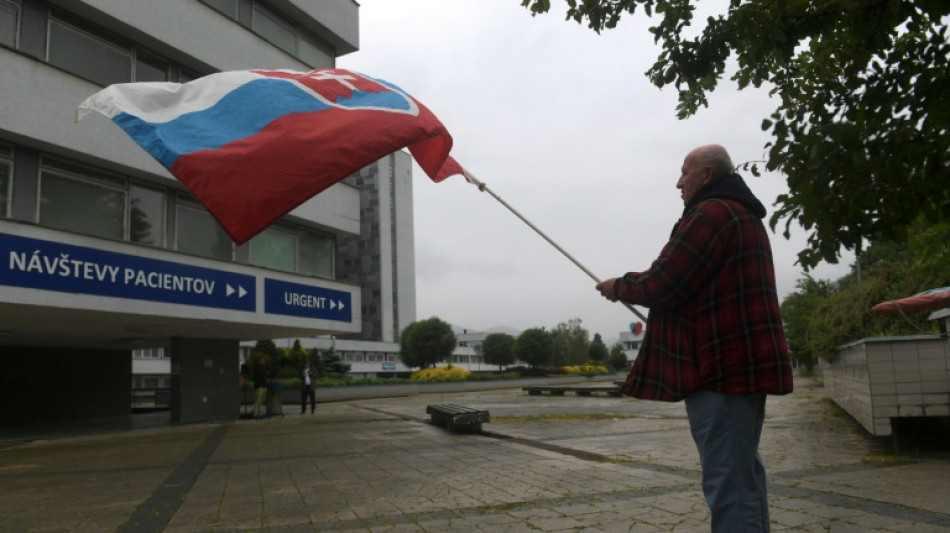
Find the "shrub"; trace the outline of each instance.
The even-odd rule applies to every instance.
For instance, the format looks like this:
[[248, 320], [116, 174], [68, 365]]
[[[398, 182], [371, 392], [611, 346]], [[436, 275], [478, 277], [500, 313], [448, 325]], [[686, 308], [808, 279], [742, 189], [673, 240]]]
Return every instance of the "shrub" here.
[[413, 373], [411, 377], [411, 381], [465, 381], [471, 373], [468, 370], [450, 365], [442, 367], [432, 367], [422, 369]]
[[567, 374], [573, 376], [577, 375], [588, 376], [607, 374], [611, 372], [604, 366], [587, 363], [583, 365], [569, 366], [563, 367]]

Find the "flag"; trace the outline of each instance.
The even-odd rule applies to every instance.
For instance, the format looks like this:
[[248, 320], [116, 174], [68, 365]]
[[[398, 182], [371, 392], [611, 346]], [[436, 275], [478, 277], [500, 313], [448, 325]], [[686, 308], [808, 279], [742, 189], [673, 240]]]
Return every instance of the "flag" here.
[[107, 116], [162, 165], [202, 203], [236, 243], [243, 243], [300, 204], [363, 167], [399, 149], [407, 148], [424, 172], [436, 183], [464, 169], [449, 155], [453, 140], [443, 125], [427, 108], [392, 83], [343, 69], [320, 69], [311, 71], [265, 70], [219, 72], [187, 83], [132, 83], [112, 85], [82, 101], [77, 112], [77, 121], [93, 111]]

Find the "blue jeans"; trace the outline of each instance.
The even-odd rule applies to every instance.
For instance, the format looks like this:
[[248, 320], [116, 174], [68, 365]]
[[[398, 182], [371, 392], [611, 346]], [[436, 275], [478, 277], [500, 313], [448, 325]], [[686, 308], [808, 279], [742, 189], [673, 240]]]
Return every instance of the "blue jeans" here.
[[701, 461], [703, 491], [712, 516], [712, 533], [769, 532], [769, 519], [765, 469], [758, 449], [764, 418], [766, 396], [762, 394], [742, 395], [728, 395], [710, 391], [700, 391], [688, 397], [685, 402], [692, 435], [698, 449]]

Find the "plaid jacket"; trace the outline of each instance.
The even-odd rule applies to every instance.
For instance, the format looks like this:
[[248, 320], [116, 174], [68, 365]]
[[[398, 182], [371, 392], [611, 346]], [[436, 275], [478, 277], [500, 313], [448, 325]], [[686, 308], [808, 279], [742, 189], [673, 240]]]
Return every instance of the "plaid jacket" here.
[[626, 274], [617, 285], [617, 296], [624, 301], [650, 308], [645, 335], [638, 357], [622, 389], [624, 395], [650, 400], [679, 401], [698, 390], [710, 390], [728, 394], [768, 393], [783, 394], [791, 392], [793, 385], [787, 347], [776, 294], [773, 263], [768, 236], [761, 219], [765, 209], [752, 197], [762, 213], [752, 213], [748, 206], [733, 199], [722, 198], [704, 199], [688, 207], [659, 256], [646, 272]]

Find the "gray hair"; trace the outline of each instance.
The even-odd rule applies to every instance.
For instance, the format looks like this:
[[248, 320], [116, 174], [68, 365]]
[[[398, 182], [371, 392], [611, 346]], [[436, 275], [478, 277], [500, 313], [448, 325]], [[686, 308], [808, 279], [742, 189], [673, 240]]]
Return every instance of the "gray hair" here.
[[725, 148], [720, 145], [714, 144], [699, 147], [694, 152], [695, 156], [701, 165], [708, 166], [713, 170], [715, 177], [722, 177], [733, 173], [735, 168], [729, 155]]

